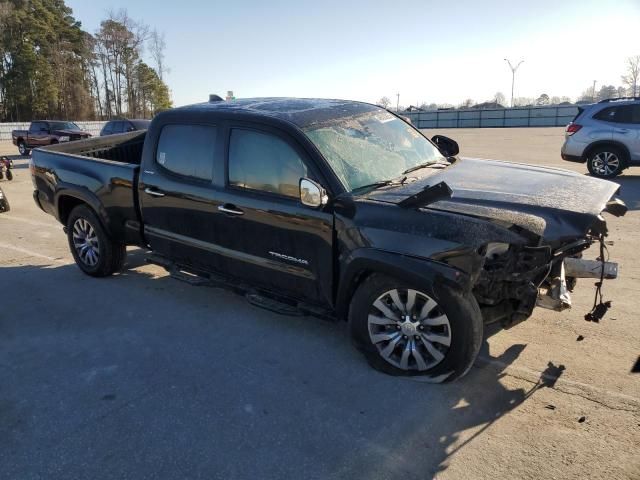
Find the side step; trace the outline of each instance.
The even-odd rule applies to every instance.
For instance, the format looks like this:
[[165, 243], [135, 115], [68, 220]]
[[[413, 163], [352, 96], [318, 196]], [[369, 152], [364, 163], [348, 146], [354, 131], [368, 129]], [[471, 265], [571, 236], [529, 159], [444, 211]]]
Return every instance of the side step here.
[[304, 303], [291, 304], [260, 293], [247, 284], [235, 283], [224, 277], [211, 273], [200, 272], [183, 267], [160, 255], [149, 253], [145, 259], [148, 263], [163, 267], [169, 274], [171, 278], [188, 283], [193, 286], [207, 286], [226, 289], [243, 295], [250, 304], [278, 314], [290, 316], [299, 316], [310, 315], [327, 320], [333, 320], [333, 315], [328, 310]]
[[274, 299], [266, 297], [254, 292], [245, 293], [245, 297], [250, 304], [282, 315], [293, 316], [303, 316], [304, 312], [296, 307]]

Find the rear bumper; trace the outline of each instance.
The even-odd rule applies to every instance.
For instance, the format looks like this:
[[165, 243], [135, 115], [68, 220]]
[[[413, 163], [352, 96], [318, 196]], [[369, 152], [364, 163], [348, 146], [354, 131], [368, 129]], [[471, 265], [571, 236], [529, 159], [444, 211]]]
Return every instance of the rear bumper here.
[[39, 208], [43, 211], [45, 211], [40, 201], [39, 194], [38, 190], [34, 190], [33, 195], [33, 197], [34, 201]]
[[585, 160], [582, 156], [566, 154], [567, 153], [561, 153], [561, 157], [563, 160], [580, 163], [584, 163], [586, 161]]

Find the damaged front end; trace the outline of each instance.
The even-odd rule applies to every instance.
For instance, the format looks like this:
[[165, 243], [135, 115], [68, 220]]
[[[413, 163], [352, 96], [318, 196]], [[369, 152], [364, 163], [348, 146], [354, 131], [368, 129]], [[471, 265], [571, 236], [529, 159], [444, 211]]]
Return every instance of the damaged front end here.
[[[605, 254], [607, 249], [605, 239], [608, 233], [606, 223], [602, 215], [598, 215], [595, 221], [582, 238], [540, 246], [511, 245], [503, 243], [490, 243], [484, 246], [479, 253], [484, 257], [484, 263], [474, 287], [473, 292], [481, 308], [485, 323], [501, 322], [503, 326], [507, 328], [528, 318], [536, 306], [557, 311], [562, 311], [571, 307], [571, 294], [578, 278], [595, 278], [600, 280], [596, 283], [596, 297], [592, 311], [585, 316], [586, 320], [597, 321], [604, 315], [610, 303], [602, 301], [601, 289], [603, 280], [617, 278], [618, 264], [608, 261]], [[615, 199], [608, 202], [603, 210], [617, 216], [623, 216], [628, 208], [619, 200]], [[591, 247], [594, 243], [599, 245], [600, 254], [596, 260], [587, 260], [582, 258], [582, 252]]]

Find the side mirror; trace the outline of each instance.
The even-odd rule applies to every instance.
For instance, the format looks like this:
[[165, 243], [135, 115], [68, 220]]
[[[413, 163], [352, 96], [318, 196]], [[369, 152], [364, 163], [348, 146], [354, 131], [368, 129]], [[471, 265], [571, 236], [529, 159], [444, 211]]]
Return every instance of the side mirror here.
[[310, 207], [317, 208], [325, 205], [328, 201], [328, 197], [325, 190], [317, 183], [307, 178], [301, 178], [299, 182], [300, 194], [300, 200], [302, 204]]
[[448, 137], [440, 135], [434, 135], [431, 140], [438, 148], [441, 153], [446, 157], [453, 157], [459, 154], [459, 146], [456, 141]]

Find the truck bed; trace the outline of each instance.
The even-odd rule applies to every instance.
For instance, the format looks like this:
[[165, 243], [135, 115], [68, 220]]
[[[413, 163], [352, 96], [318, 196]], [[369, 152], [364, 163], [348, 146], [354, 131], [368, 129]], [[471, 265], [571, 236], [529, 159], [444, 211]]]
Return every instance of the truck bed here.
[[46, 212], [55, 216], [64, 224], [67, 210], [66, 205], [72, 205], [80, 199], [88, 204], [99, 216], [113, 238], [128, 244], [141, 244], [140, 223], [137, 201], [137, 182], [146, 130], [95, 138], [53, 145], [36, 149], [32, 153], [33, 177], [36, 188], [36, 202]]
[[141, 163], [142, 153], [146, 131], [136, 131], [129, 133], [90, 138], [90, 139], [71, 142], [67, 142], [45, 147], [47, 151], [57, 152], [65, 154], [91, 158], [138, 165]]

